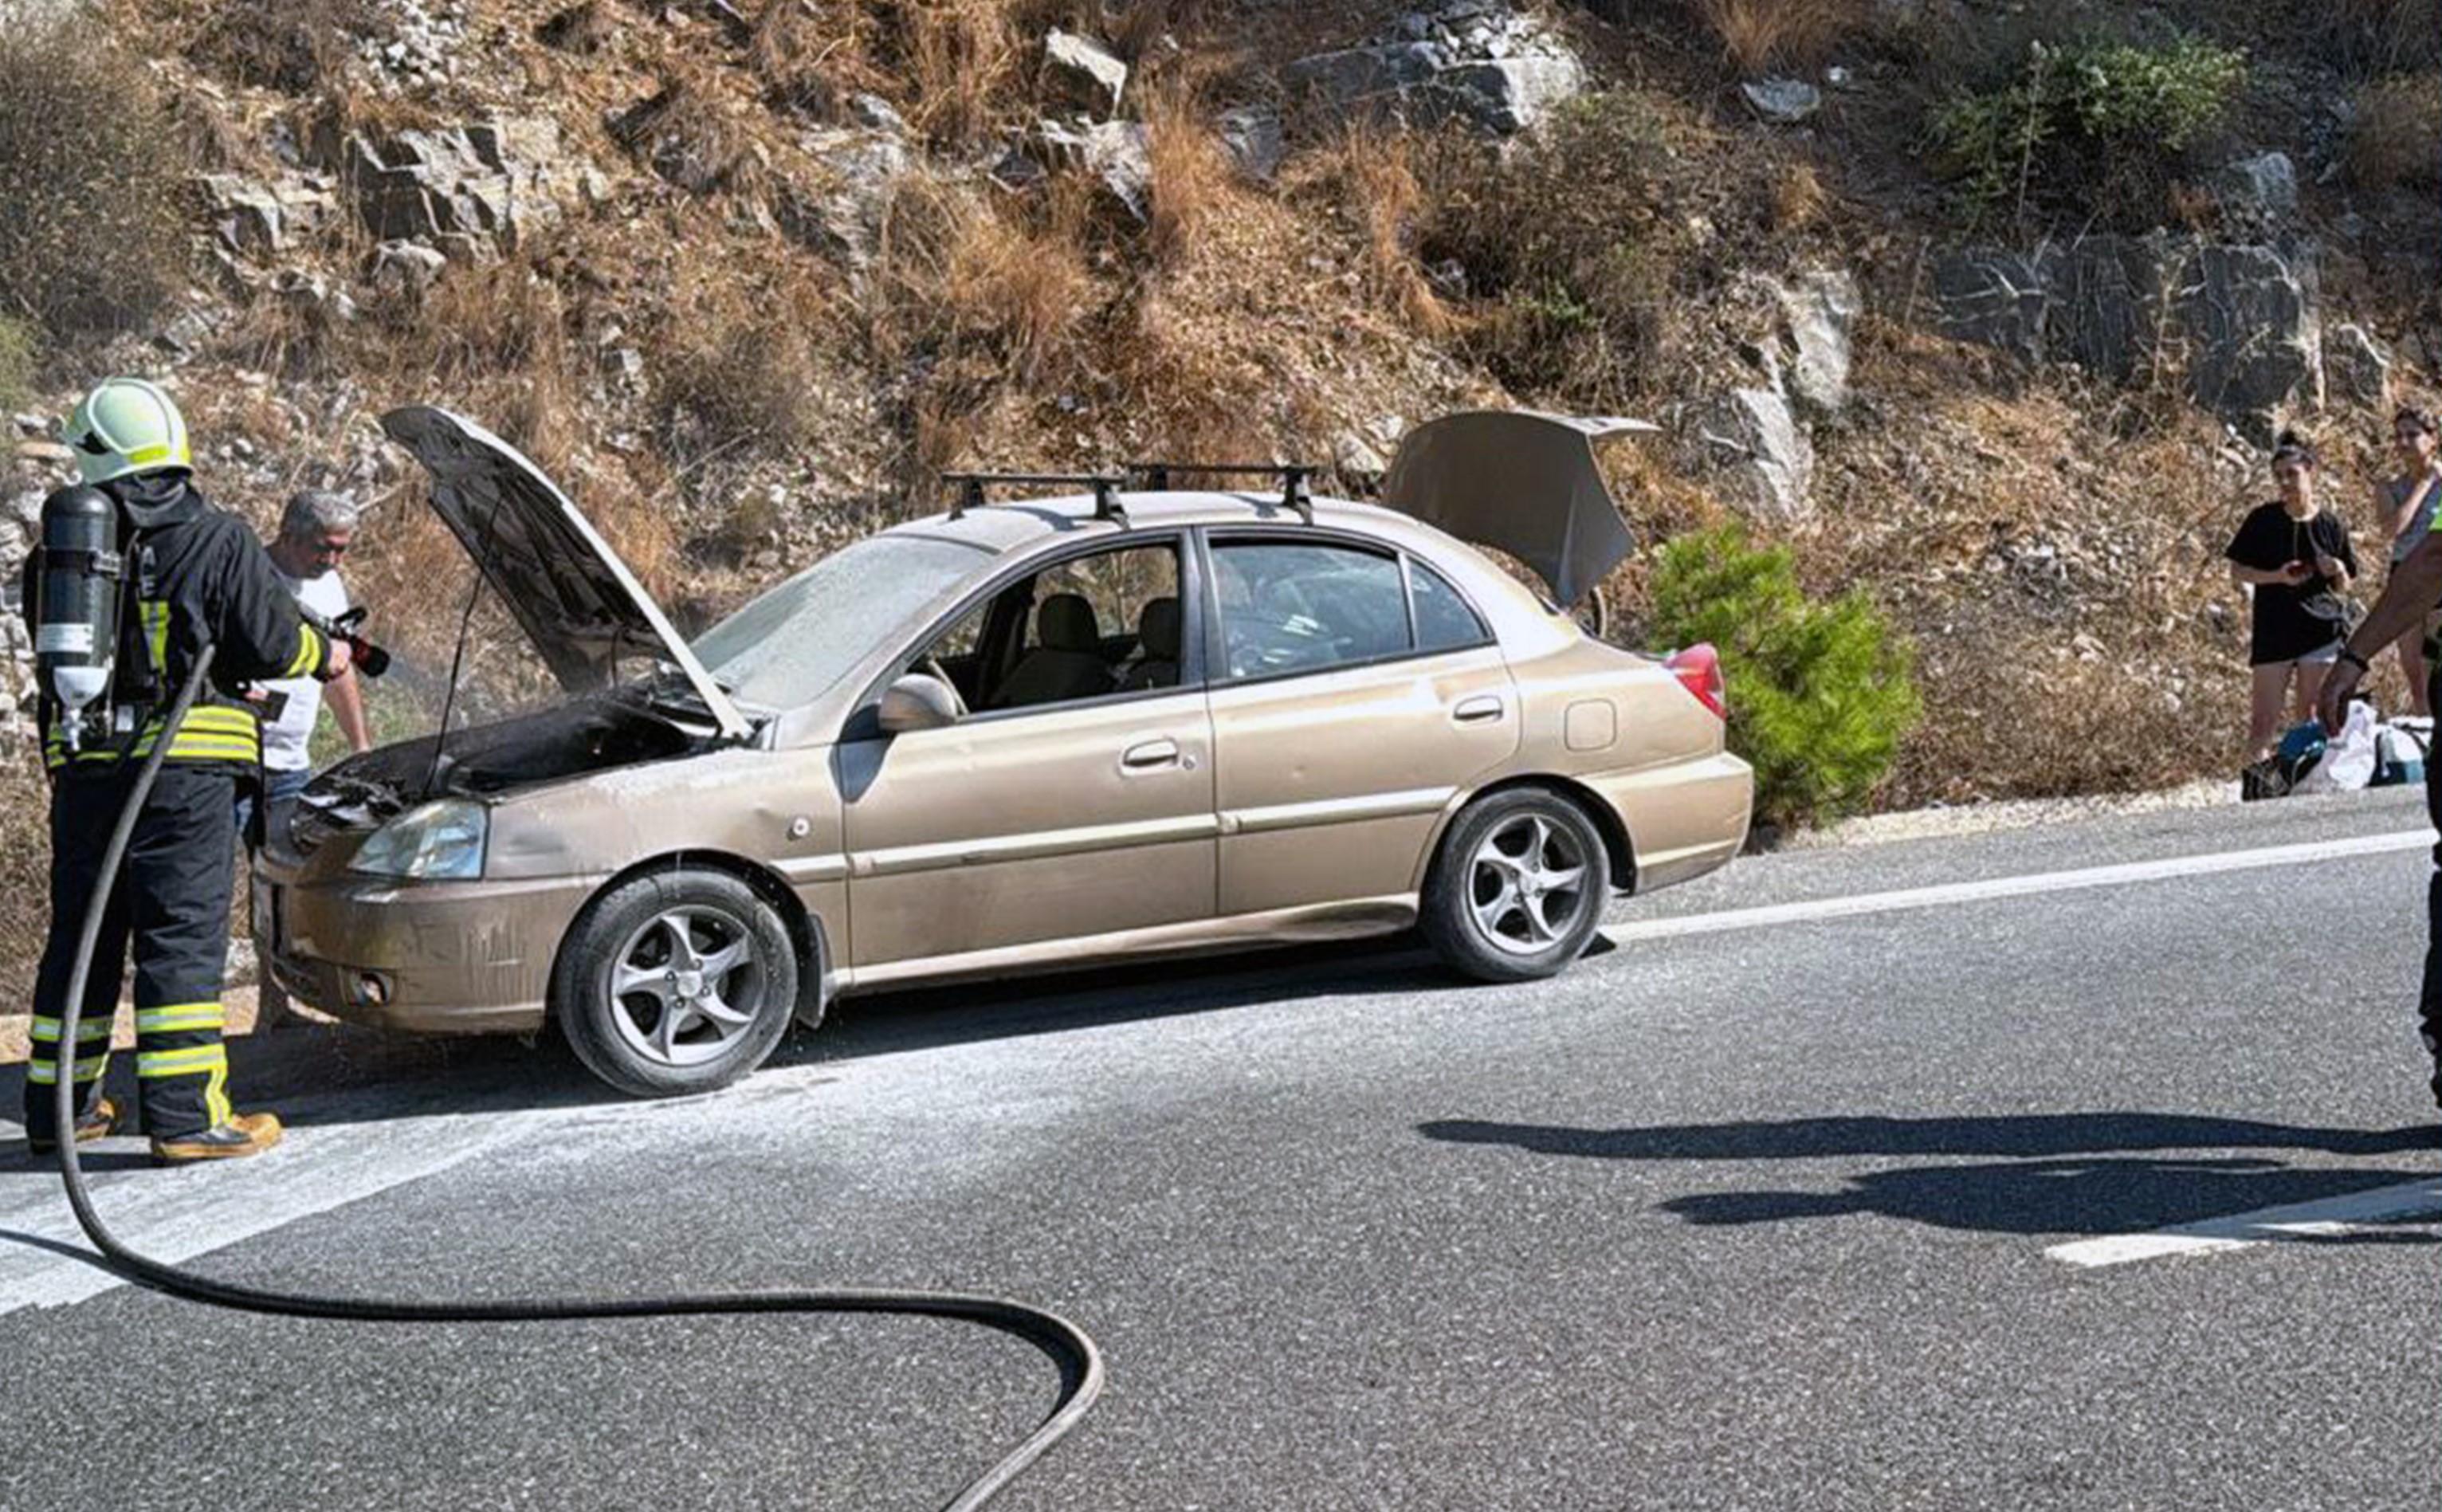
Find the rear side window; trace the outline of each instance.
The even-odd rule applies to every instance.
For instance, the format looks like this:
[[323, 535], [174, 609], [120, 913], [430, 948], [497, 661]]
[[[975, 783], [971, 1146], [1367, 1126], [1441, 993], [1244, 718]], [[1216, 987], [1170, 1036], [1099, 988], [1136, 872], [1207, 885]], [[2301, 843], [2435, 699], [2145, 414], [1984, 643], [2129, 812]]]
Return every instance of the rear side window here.
[[1397, 558], [1349, 547], [1318, 543], [1227, 542], [1214, 545], [1213, 557], [1223, 638], [1225, 677], [1242, 679], [1322, 670], [1407, 654], [1413, 647], [1406, 588]]
[[1429, 653], [1469, 648], [1490, 644], [1492, 637], [1483, 620], [1441, 574], [1415, 557], [1408, 558], [1413, 599], [1417, 649]]

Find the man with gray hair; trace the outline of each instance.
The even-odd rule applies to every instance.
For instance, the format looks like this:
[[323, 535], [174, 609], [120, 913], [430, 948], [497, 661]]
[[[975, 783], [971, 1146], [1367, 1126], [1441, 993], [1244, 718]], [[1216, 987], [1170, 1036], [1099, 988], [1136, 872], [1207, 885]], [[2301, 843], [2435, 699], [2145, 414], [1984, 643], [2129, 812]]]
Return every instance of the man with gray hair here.
[[[284, 823], [291, 805], [311, 777], [309, 748], [325, 692], [337, 727], [355, 754], [370, 750], [372, 745], [358, 682], [352, 669], [325, 684], [306, 678], [260, 684], [265, 694], [263, 724], [264, 800], [267, 824]], [[350, 600], [337, 567], [351, 546], [361, 510], [352, 500], [333, 492], [309, 488], [289, 499], [269, 555], [283, 583], [301, 606], [326, 626], [349, 610]]]

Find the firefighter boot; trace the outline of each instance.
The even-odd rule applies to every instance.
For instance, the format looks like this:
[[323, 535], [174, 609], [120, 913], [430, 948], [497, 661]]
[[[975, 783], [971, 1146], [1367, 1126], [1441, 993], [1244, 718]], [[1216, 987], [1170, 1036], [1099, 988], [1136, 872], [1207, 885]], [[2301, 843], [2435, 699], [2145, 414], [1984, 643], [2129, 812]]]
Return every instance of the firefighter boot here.
[[190, 1134], [152, 1139], [152, 1159], [157, 1167], [200, 1161], [248, 1157], [280, 1144], [283, 1131], [278, 1117], [271, 1113], [235, 1114], [225, 1122]]
[[[109, 1137], [118, 1128], [119, 1111], [115, 1102], [106, 1097], [95, 1100], [95, 1105], [77, 1116], [74, 1137], [76, 1143], [82, 1144]], [[29, 1134], [27, 1140], [29, 1153], [40, 1157], [54, 1154], [58, 1148], [58, 1141], [53, 1138]]]

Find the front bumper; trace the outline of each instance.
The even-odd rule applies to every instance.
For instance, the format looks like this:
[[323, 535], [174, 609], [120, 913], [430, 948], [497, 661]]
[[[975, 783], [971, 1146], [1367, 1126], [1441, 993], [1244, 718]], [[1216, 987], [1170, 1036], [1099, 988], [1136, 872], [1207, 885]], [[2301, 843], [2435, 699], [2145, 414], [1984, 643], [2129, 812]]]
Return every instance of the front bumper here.
[[1723, 752], [1699, 760], [1673, 762], [1631, 773], [1579, 777], [1615, 810], [1628, 831], [1636, 863], [1635, 889], [1639, 894], [1697, 878], [1723, 866], [1740, 853], [1748, 836], [1752, 814], [1754, 776], [1748, 762]]
[[268, 865], [258, 867], [254, 883], [253, 923], [259, 958], [274, 981], [293, 998], [345, 1020], [422, 1033], [530, 1032], [543, 1023], [551, 970], [561, 938], [599, 879], [412, 884], [350, 874], [300, 884], [295, 874]]

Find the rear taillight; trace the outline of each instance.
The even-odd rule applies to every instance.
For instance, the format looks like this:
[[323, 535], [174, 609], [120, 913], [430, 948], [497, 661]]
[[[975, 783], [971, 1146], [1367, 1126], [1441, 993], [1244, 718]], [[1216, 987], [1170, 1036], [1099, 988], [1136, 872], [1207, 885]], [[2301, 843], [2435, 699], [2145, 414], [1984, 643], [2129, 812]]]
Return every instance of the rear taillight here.
[[1702, 704], [1718, 719], [1726, 720], [1725, 684], [1717, 649], [1710, 644], [1701, 643], [1671, 654], [1664, 664]]

